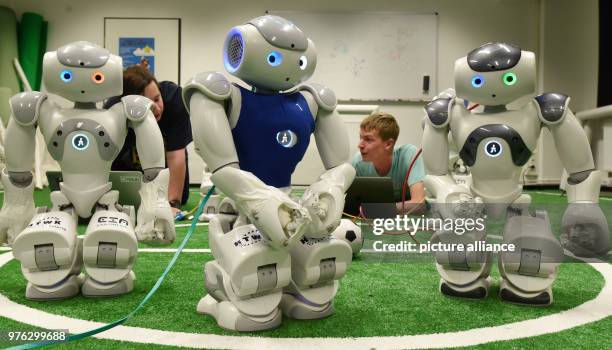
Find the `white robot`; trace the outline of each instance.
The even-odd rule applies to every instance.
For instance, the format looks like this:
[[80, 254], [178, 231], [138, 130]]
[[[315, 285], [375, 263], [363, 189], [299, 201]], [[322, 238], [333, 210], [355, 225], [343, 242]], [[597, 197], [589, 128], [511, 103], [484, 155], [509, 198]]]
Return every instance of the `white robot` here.
[[[425, 109], [427, 115], [423, 139], [424, 160], [428, 175], [425, 180], [426, 187], [436, 197], [434, 208], [444, 218], [478, 215], [483, 208], [489, 217], [506, 217], [503, 242], [516, 244], [515, 252], [500, 252], [499, 267], [501, 276], [500, 295], [503, 300], [516, 303], [535, 305], [549, 305], [553, 300], [551, 286], [555, 279], [558, 265], [563, 259], [562, 247], [553, 235], [545, 212], [529, 213], [530, 196], [523, 194], [519, 179], [523, 165], [528, 161], [536, 145], [542, 127], [548, 128], [553, 136], [558, 153], [569, 174], [568, 207], [563, 218], [561, 240], [565, 247], [576, 255], [587, 256], [605, 254], [609, 248], [609, 229], [605, 218], [597, 203], [600, 187], [600, 174], [595, 169], [588, 141], [576, 118], [568, 107], [569, 97], [558, 93], [545, 93], [531, 100], [519, 110], [507, 110], [506, 105], [535, 91], [536, 68], [535, 55], [510, 44], [490, 43], [477, 48], [455, 62], [455, 86], [457, 99], [464, 99], [485, 106], [481, 113], [472, 113], [452, 97], [439, 98], [428, 104]], [[477, 299], [487, 297], [490, 283], [491, 255], [486, 253], [454, 252], [436, 255], [437, 269], [441, 276], [440, 291], [446, 295]], [[470, 189], [457, 185], [448, 170], [449, 132], [463, 162], [470, 167], [472, 178]], [[486, 239], [486, 233], [482, 230], [461, 236], [446, 232], [437, 232], [432, 239], [441, 241], [468, 243]]]
[[[224, 64], [227, 71], [252, 86], [251, 91], [232, 83], [219, 72], [200, 73], [191, 79], [183, 89], [184, 105], [189, 106], [196, 147], [213, 173], [211, 180], [237, 207], [239, 215], [234, 223], [221, 214], [210, 219], [209, 238], [214, 260], [205, 264], [205, 286], [208, 293], [198, 304], [197, 311], [213, 316], [221, 327], [232, 330], [249, 331], [269, 329], [280, 325], [282, 314], [297, 319], [317, 319], [333, 314], [332, 302], [339, 286], [338, 281], [346, 272], [351, 262], [352, 251], [348, 243], [330, 236], [339, 224], [344, 202], [344, 194], [356, 173], [347, 161], [349, 154], [348, 138], [341, 120], [335, 109], [336, 99], [331, 89], [315, 84], [299, 84], [307, 80], [316, 68], [315, 46], [298, 27], [283, 18], [267, 15], [231, 29], [226, 38], [224, 48]], [[289, 197], [291, 174], [305, 153], [313, 132], [326, 170], [297, 202]], [[219, 213], [227, 213], [229, 206], [226, 202], [220, 204]]]
[[[122, 59], [93, 43], [75, 42], [45, 54], [43, 62], [43, 78], [47, 91], [75, 102], [73, 108], [62, 108], [48, 99], [44, 92], [27, 92], [13, 96], [10, 101], [12, 115], [6, 132], [6, 155], [7, 167], [2, 172], [1, 179], [5, 189], [4, 203], [0, 215], [0, 242], [7, 241], [12, 244], [13, 254], [21, 263], [22, 272], [28, 281], [26, 298], [44, 300], [68, 298], [81, 292], [86, 296], [110, 296], [131, 292], [135, 273], [131, 271], [137, 257], [137, 240], [166, 243], [173, 241], [175, 235], [172, 215], [167, 200], [168, 172], [164, 169], [164, 153], [162, 136], [150, 109], [151, 101], [141, 96], [126, 96], [110, 110], [97, 109], [96, 102], [122, 93]], [[137, 146], [144, 171], [144, 177], [140, 192], [141, 205], [138, 211], [136, 233], [134, 227], [134, 208], [118, 206], [118, 192], [113, 190], [108, 180], [112, 161], [122, 147], [128, 127], [134, 128], [137, 138]], [[59, 190], [51, 193], [52, 208], [41, 208], [35, 213], [31, 170], [34, 157], [34, 137], [37, 126], [42, 131], [50, 154], [60, 164], [63, 180]], [[90, 218], [84, 239], [77, 238], [77, 217]], [[87, 276], [84, 280], [81, 271], [83, 265]]]

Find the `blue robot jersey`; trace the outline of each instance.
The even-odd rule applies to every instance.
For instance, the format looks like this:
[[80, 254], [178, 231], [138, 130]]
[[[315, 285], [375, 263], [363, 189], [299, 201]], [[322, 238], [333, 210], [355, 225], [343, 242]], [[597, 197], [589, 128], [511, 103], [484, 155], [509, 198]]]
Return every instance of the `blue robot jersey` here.
[[310, 139], [310, 135], [314, 132], [315, 122], [305, 99], [300, 93], [284, 94], [257, 94], [237, 85], [241, 92], [242, 104], [239, 118], [237, 124], [232, 131], [241, 169], [252, 173], [268, 185], [276, 187], [285, 187], [290, 186], [291, 176], [307, 149]]

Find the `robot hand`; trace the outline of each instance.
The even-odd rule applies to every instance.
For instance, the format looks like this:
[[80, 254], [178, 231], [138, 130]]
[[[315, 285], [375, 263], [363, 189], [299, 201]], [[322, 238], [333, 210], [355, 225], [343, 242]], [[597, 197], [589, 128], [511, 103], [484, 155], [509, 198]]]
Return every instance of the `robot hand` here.
[[0, 212], [0, 244], [5, 243], [11, 245], [18, 234], [22, 232], [24, 228], [28, 225], [35, 213], [35, 208], [33, 198], [33, 191], [34, 187], [33, 180], [27, 187], [19, 187], [14, 185], [10, 180], [5, 168], [0, 175], [0, 180], [5, 189], [3, 206]]
[[148, 243], [169, 244], [173, 242], [176, 236], [172, 211], [167, 198], [167, 192], [169, 177], [169, 173], [168, 169], [162, 169], [155, 179], [147, 183], [143, 183], [139, 191], [141, 199], [141, 204], [137, 213], [137, 225], [135, 231], [139, 241]]
[[601, 209], [597, 203], [570, 203], [563, 216], [560, 240], [563, 247], [577, 256], [584, 257], [603, 257], [610, 249], [610, 234], [607, 221]]
[[306, 233], [307, 237], [318, 238], [327, 235], [334, 231], [340, 223], [342, 212], [344, 205], [344, 193], [338, 187], [327, 184], [323, 182], [317, 182], [310, 186], [304, 193], [300, 200], [300, 204], [307, 209], [312, 219], [312, 221]]
[[311, 217], [306, 209], [294, 201], [286, 194], [277, 188], [265, 185], [262, 181], [251, 173], [232, 167], [224, 167], [213, 174], [211, 179], [220, 190], [234, 200], [239, 212], [244, 215], [270, 240], [270, 244], [276, 248], [283, 248], [290, 247], [301, 238], [311, 221]]
[[[208, 169], [208, 168], [203, 171], [201, 184], [200, 188], [200, 192], [201, 194], [206, 195], [212, 186], [214, 185], [211, 179], [212, 174], [211, 173]], [[213, 195], [218, 194], [216, 190], [213, 194]]]
[[318, 181], [312, 184], [304, 193], [299, 203], [307, 209], [312, 219], [312, 221], [307, 230], [306, 235], [312, 238], [321, 238], [332, 233], [339, 226], [344, 206], [344, 195], [345, 191], [352, 182], [355, 175], [355, 170], [350, 164], [343, 164], [322, 174]]
[[442, 218], [473, 218], [482, 216], [484, 212], [484, 203], [480, 197], [474, 197], [465, 186], [459, 185], [452, 185], [439, 194], [434, 205], [434, 210], [438, 212]]
[[[271, 245], [278, 248], [283, 247], [291, 247], [303, 236], [312, 220], [308, 211], [302, 206], [296, 203], [284, 193], [276, 188], [275, 191], [269, 191], [266, 199], [256, 204], [262, 210], [258, 211], [252, 211], [255, 215], [250, 219], [260, 231], [265, 233], [271, 241]], [[242, 206], [238, 204], [239, 209]]]

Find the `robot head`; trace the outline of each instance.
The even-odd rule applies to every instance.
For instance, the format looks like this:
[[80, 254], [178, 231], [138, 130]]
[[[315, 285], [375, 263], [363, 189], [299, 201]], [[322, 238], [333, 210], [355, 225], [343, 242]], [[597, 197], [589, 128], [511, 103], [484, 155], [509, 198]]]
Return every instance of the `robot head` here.
[[75, 102], [98, 102], [113, 96], [121, 95], [123, 90], [122, 65], [121, 57], [111, 54], [105, 49], [97, 45], [84, 41], [80, 41], [65, 45], [56, 51], [45, 53], [43, 60], [43, 81], [48, 92], [58, 95]]
[[254, 19], [243, 25], [231, 28], [225, 40], [223, 57], [226, 70], [231, 74], [258, 88], [275, 91], [282, 91], [287, 90], [305, 81], [313, 74], [316, 64], [316, 50], [312, 41], [306, 37], [302, 31], [291, 22], [278, 16], [267, 15]]
[[475, 103], [490, 106], [509, 104], [521, 97], [535, 92], [536, 66], [534, 53], [522, 50], [514, 45], [503, 43], [488, 43], [470, 52], [467, 56], [455, 61], [455, 87], [457, 96]]

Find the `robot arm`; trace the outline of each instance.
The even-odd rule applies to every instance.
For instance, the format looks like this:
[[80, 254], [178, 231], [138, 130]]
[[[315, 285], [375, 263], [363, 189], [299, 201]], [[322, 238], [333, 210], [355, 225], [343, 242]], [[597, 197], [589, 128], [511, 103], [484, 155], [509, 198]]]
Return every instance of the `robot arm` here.
[[[26, 226], [34, 215], [33, 188], [33, 177], [31, 171], [34, 161], [35, 145], [33, 141], [35, 137], [36, 127], [43, 104], [48, 97], [43, 93], [37, 92], [26, 92], [13, 96], [10, 100], [11, 116], [6, 133], [5, 148], [7, 166], [0, 175], [0, 179], [5, 189], [3, 208], [0, 212], [0, 243], [8, 242], [10, 245], [16, 237]], [[53, 108], [47, 100], [46, 106]]]
[[588, 140], [579, 122], [568, 107], [570, 97], [561, 94], [547, 93], [536, 97], [538, 116], [542, 122], [551, 132], [561, 160], [569, 175], [567, 196], [569, 203], [597, 203], [600, 189], [600, 174], [595, 169], [593, 158]]
[[221, 191], [234, 200], [240, 212], [246, 216], [270, 241], [271, 245], [277, 248], [291, 246], [300, 239], [310, 219], [308, 212], [279, 189], [266, 185], [253, 174], [239, 169], [237, 153], [234, 144], [230, 124], [224, 107], [225, 101], [229, 99], [232, 87], [222, 74], [213, 72], [197, 74], [183, 89], [183, 98], [190, 111], [194, 140], [201, 156], [213, 173], [211, 180]]
[[326, 170], [304, 193], [301, 202], [309, 211], [312, 218], [312, 222], [306, 235], [313, 238], [321, 237], [332, 233], [339, 226], [344, 204], [344, 194], [352, 182], [355, 176], [355, 170], [347, 161], [349, 157], [349, 146], [348, 137], [341, 119], [336, 110], [336, 99], [333, 91], [325, 87], [314, 84], [300, 86], [306, 99], [317, 103], [309, 103], [317, 108], [312, 115], [316, 115], [315, 138], [318, 150]]
[[448, 135], [451, 112], [455, 107], [463, 108], [455, 105], [453, 98], [443, 97], [432, 101], [424, 108], [427, 115], [424, 128], [423, 143], [423, 156], [427, 174], [424, 182], [427, 189], [435, 199], [436, 209], [443, 218], [471, 215], [463, 211], [478, 212], [478, 206], [474, 207], [460, 204], [471, 203], [480, 204], [482, 200], [473, 198], [468, 188], [457, 184], [448, 171], [449, 147]]
[[140, 241], [146, 242], [168, 244], [172, 243], [175, 238], [175, 230], [173, 217], [168, 201], [167, 195], [169, 176], [168, 169], [164, 169], [164, 145], [161, 133], [150, 108], [152, 102], [146, 97], [134, 95], [122, 97], [122, 106], [125, 114], [136, 136], [136, 145], [141, 164], [144, 172], [143, 182], [139, 191], [141, 198], [141, 204], [138, 210], [137, 217], [136, 235]]
[[561, 244], [578, 256], [600, 256], [606, 254], [610, 248], [610, 235], [607, 221], [601, 209], [598, 205], [601, 180], [599, 171], [595, 169], [594, 163], [589, 143], [582, 127], [568, 106], [570, 98], [562, 94], [546, 93], [536, 97], [538, 116], [543, 124], [551, 131], [559, 156], [569, 176], [567, 180], [567, 193], [569, 205], [562, 220]]

